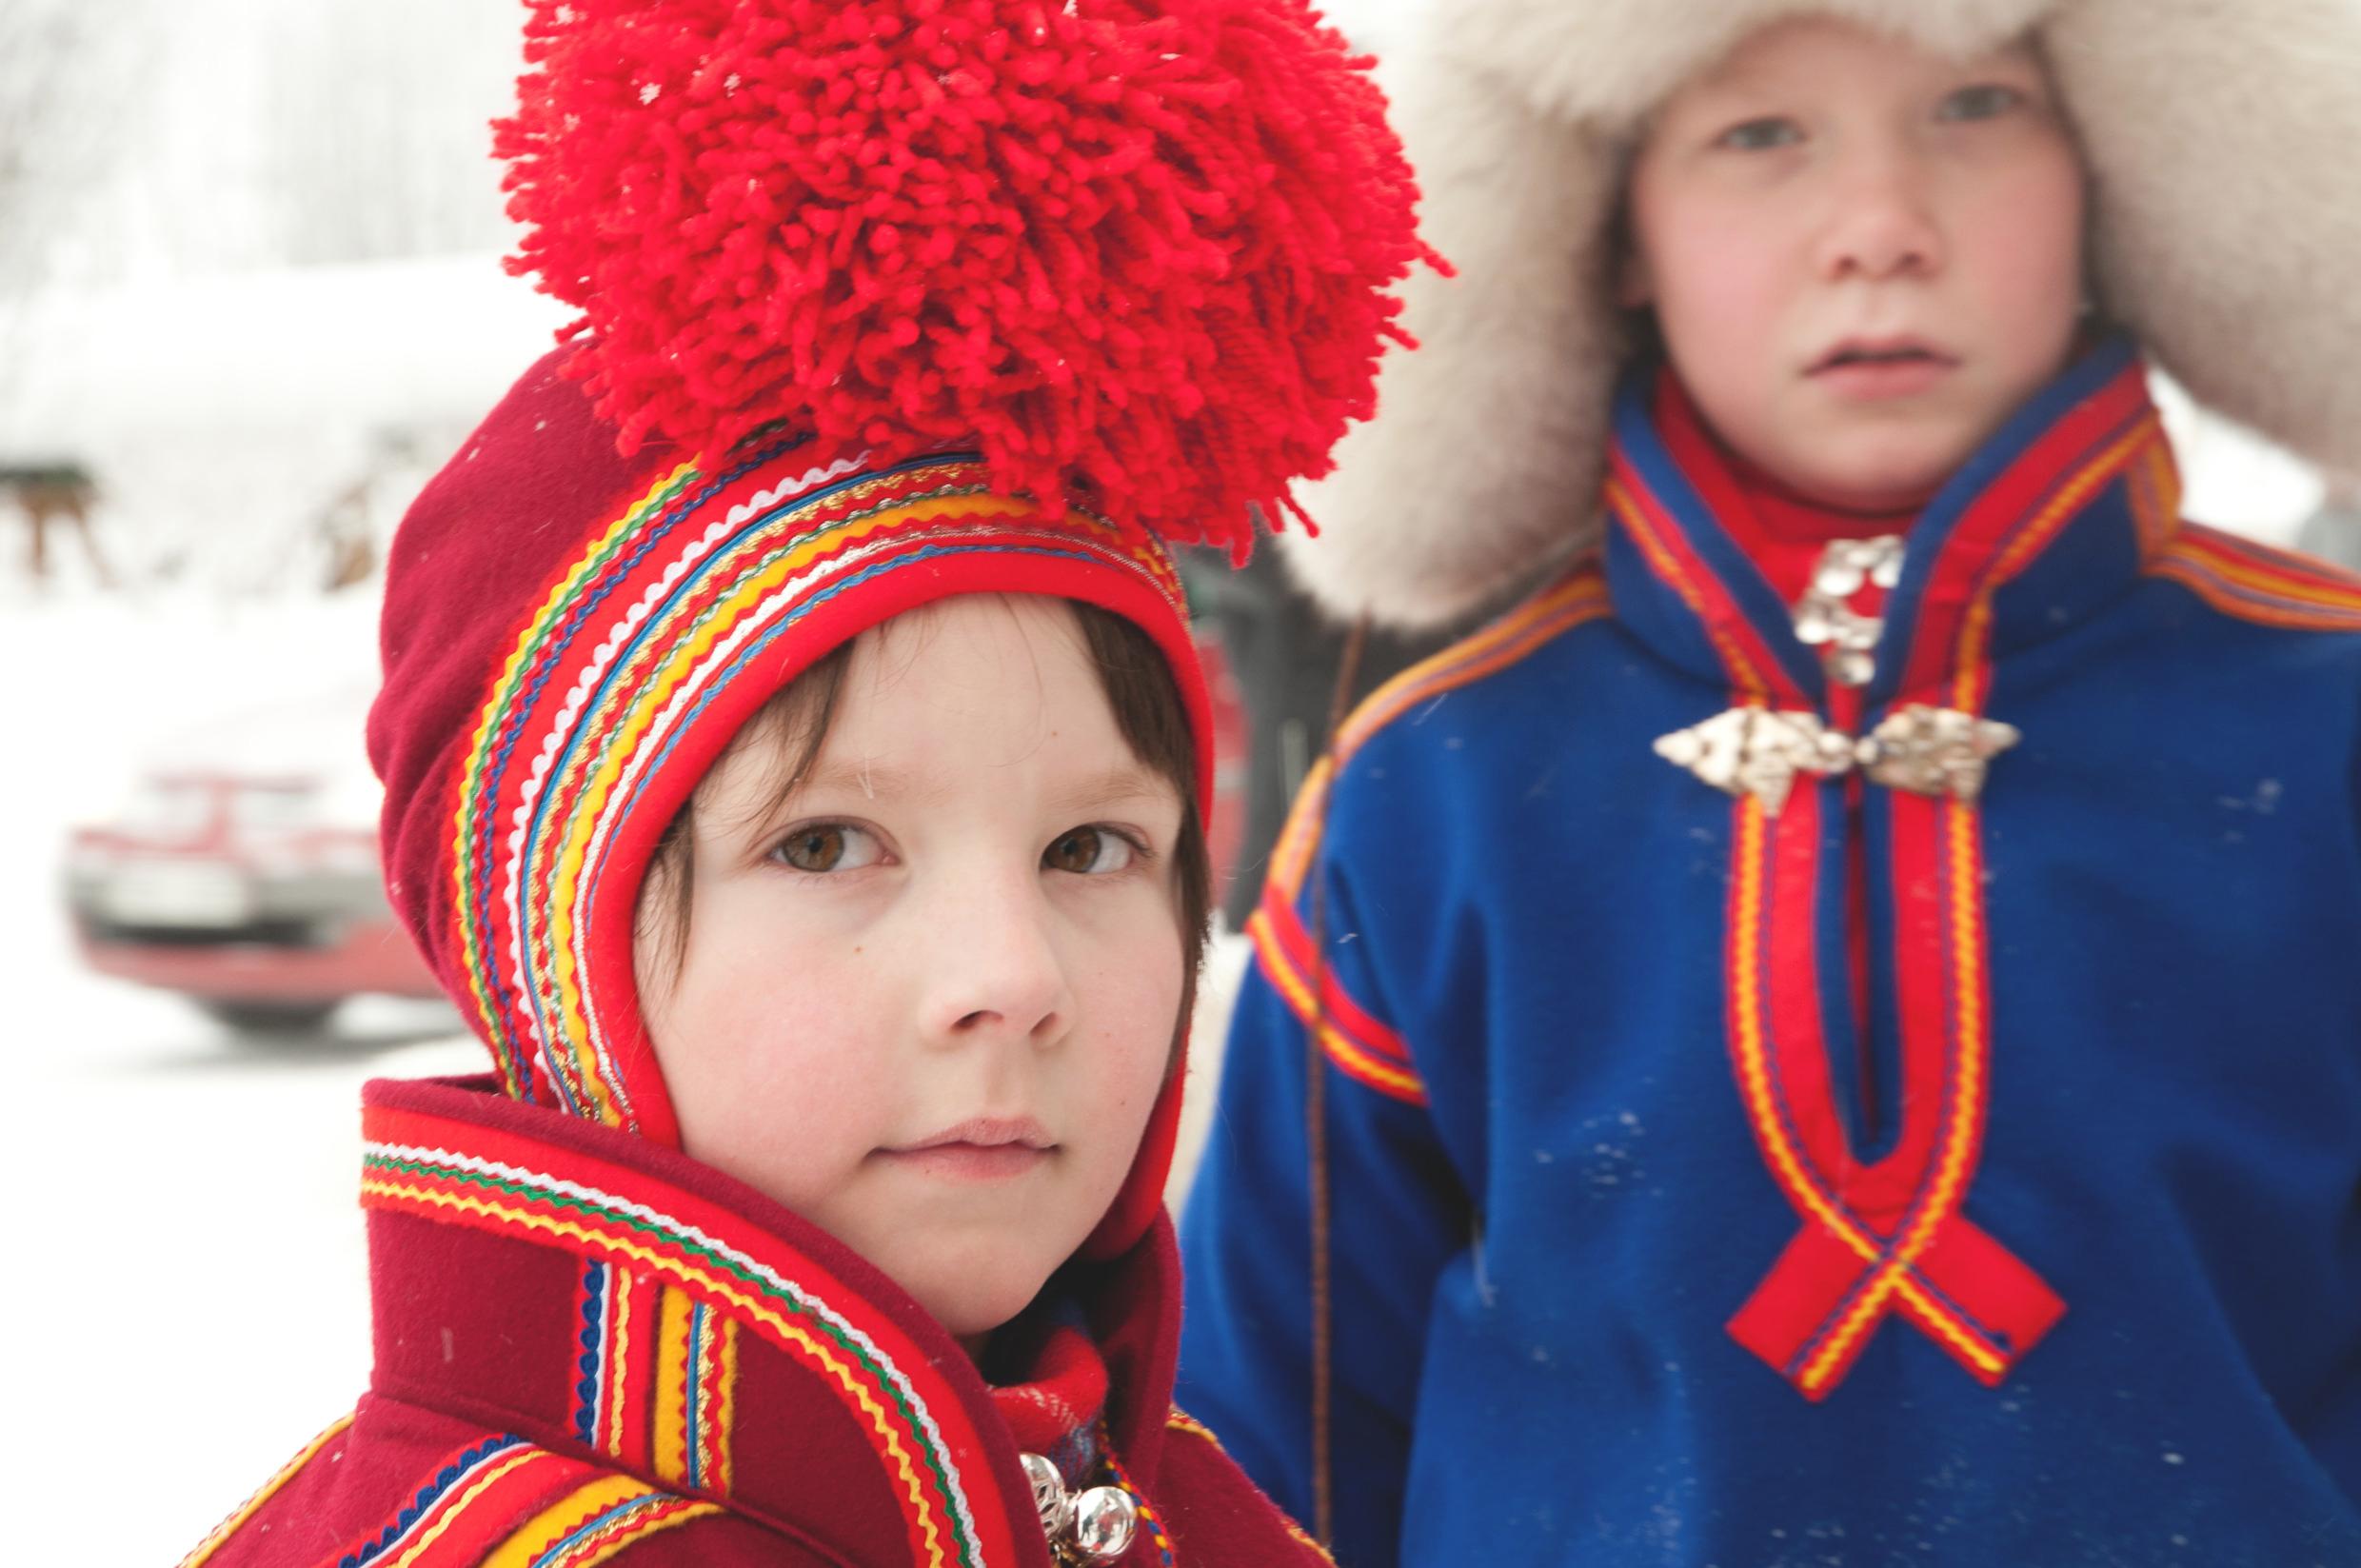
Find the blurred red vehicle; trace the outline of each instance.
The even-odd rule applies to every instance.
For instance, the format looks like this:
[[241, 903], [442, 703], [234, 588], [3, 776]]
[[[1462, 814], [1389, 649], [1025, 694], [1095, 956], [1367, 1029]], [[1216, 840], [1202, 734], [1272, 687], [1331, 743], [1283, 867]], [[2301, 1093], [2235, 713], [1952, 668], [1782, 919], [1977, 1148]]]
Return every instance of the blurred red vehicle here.
[[84, 960], [101, 973], [181, 993], [222, 1021], [243, 1030], [289, 1031], [318, 1026], [345, 998], [364, 992], [435, 998], [441, 990], [393, 918], [383, 893], [376, 845], [378, 791], [360, 754], [360, 698], [342, 695], [243, 717], [146, 768], [117, 812], [73, 832], [66, 863], [65, 896]]

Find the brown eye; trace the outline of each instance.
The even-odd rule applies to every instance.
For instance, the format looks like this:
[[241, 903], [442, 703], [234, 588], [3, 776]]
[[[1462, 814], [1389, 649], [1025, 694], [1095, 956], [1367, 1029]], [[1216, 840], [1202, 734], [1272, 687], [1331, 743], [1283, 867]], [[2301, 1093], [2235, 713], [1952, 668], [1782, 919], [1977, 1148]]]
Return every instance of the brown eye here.
[[1074, 828], [1054, 841], [1043, 853], [1043, 865], [1049, 869], [1083, 875], [1101, 874], [1123, 869], [1131, 863], [1134, 853], [1133, 845], [1120, 834], [1095, 825]]
[[848, 824], [820, 823], [797, 827], [772, 850], [773, 857], [794, 869], [814, 874], [854, 870], [877, 863], [883, 854], [872, 833]]

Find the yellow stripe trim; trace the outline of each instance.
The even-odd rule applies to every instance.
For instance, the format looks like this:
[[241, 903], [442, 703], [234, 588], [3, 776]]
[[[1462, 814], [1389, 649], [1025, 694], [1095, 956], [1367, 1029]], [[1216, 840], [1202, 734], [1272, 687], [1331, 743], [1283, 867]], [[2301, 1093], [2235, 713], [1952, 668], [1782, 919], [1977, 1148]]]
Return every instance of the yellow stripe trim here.
[[624, 1452], [633, 1349], [634, 1303], [640, 1293], [636, 1277], [619, 1264], [609, 1265], [609, 1310], [612, 1315], [609, 1361], [605, 1371], [605, 1409], [600, 1447], [610, 1457], [620, 1457]]
[[531, 1568], [537, 1559], [590, 1519], [612, 1507], [638, 1498], [660, 1495], [633, 1477], [621, 1475], [599, 1478], [577, 1488], [524, 1524], [483, 1560], [483, 1568]]
[[[453, 888], [464, 957], [478, 1011], [494, 1040], [510, 1040], [510, 1033], [494, 1009], [490, 988], [484, 979], [496, 960], [487, 953], [481, 932], [468, 918], [469, 831], [483, 791], [491, 733], [506, 714], [527, 652], [538, 647], [550, 622], [572, 601], [588, 574], [605, 562], [611, 549], [695, 474], [695, 465], [685, 463], [660, 479], [581, 556], [551, 593], [509, 654], [491, 700], [486, 705], [469, 744], [462, 795], [454, 829], [452, 867]], [[514, 1071], [521, 1081], [529, 1081], [533, 1063], [520, 1049]], [[505, 1078], [511, 1072], [505, 1055], [500, 1062]], [[520, 1085], [511, 1082], [505, 1086], [513, 1094]]]
[[926, 1494], [924, 1480], [885, 1409], [829, 1346], [724, 1278], [696, 1271], [635, 1241], [592, 1230], [566, 1220], [498, 1204], [474, 1196], [445, 1192], [371, 1175], [363, 1181], [363, 1194], [485, 1217], [500, 1222], [587, 1243], [644, 1264], [653, 1274], [694, 1286], [719, 1299], [740, 1317], [761, 1324], [810, 1355], [826, 1376], [850, 1395], [889, 1459], [906, 1502], [923, 1535], [929, 1564], [947, 1561], [935, 1505]]
[[739, 1352], [738, 1325], [732, 1319], [717, 1318], [711, 1324], [708, 1338], [712, 1374], [706, 1383], [707, 1394], [700, 1399], [700, 1409], [706, 1431], [708, 1463], [704, 1475], [705, 1489], [724, 1495], [731, 1493], [734, 1477], [733, 1457]]
[[665, 1482], [677, 1486], [686, 1484], [688, 1434], [685, 1429], [687, 1403], [688, 1346], [694, 1300], [686, 1291], [667, 1285], [661, 1290], [651, 1453], [655, 1473]]
[[1717, 619], [1710, 614], [1695, 585], [1660, 539], [1637, 500], [1619, 479], [1609, 476], [1604, 491], [1611, 508], [1625, 524], [1627, 533], [1639, 546], [1657, 574], [1680, 597], [1705, 631], [1741, 693], [1759, 703], [1769, 703], [1770, 692], [1760, 674], [1723, 630]]
[[[1882, 1248], [1846, 1212], [1831, 1204], [1806, 1172], [1780, 1121], [1770, 1089], [1756, 959], [1763, 923], [1763, 862], [1767, 822], [1759, 801], [1751, 797], [1739, 804], [1737, 860], [1739, 920], [1743, 933], [1740, 963], [1732, 978], [1736, 1002], [1741, 1090], [1752, 1121], [1783, 1187], [1818, 1221], [1867, 1263], [1878, 1260]], [[1982, 1364], [1996, 1368], [2000, 1363], [1946, 1306], [1933, 1299], [1907, 1271], [1913, 1264], [1904, 1263], [1885, 1290], [1872, 1287], [1878, 1300], [1896, 1289], [1944, 1340]], [[1817, 1387], [1827, 1375], [1812, 1376], [1825, 1355], [1804, 1370], [1807, 1386]]]
[[[1423, 1084], [1417, 1073], [1375, 1055], [1323, 1018], [1317, 1029], [1321, 1050], [1341, 1069], [1354, 1076], [1369, 1080], [1401, 1097], [1424, 1100]], [[1259, 910], [1249, 919], [1248, 931], [1265, 973], [1299, 1018], [1308, 1026], [1320, 1010], [1307, 979], [1292, 963], [1272, 929], [1268, 915]]]
[[[1931, 1195], [1913, 1228], [1802, 1374], [1808, 1390], [1823, 1384], [1861, 1333], [1875, 1320], [1887, 1296], [1893, 1293], [1959, 1203], [1976, 1117], [1981, 1113], [1989, 1042], [1982, 990], [1982, 913], [1976, 869], [1975, 817], [1972, 808], [1949, 802], [1944, 806], [1951, 867], [1954, 943], [1953, 961], [1960, 980], [1954, 995], [1962, 1047], [1949, 1135]], [[1953, 1340], [1988, 1373], [2001, 1370], [2007, 1362], [1978, 1343], [1960, 1340]]]
[[1610, 612], [1604, 583], [1596, 571], [1583, 569], [1488, 626], [1396, 675], [1360, 703], [1339, 727], [1332, 755], [1323, 755], [1305, 778], [1273, 851], [1268, 884], [1289, 903], [1298, 896], [1318, 850], [1325, 817], [1325, 798], [1335, 774], [1372, 737], [1410, 708], [1515, 664], [1566, 630]]
[[546, 1461], [572, 1464], [581, 1462], [565, 1460], [546, 1450], [527, 1446], [514, 1452], [477, 1477], [457, 1496], [448, 1495], [431, 1509], [432, 1523], [403, 1549], [399, 1556], [386, 1561], [383, 1568], [412, 1568], [479, 1497], [501, 1480], [525, 1466]]
[[2283, 566], [2255, 560], [2218, 542], [2184, 535], [2164, 559], [2163, 567], [2185, 563], [2257, 593], [2285, 600], [2292, 605], [2361, 613], [2361, 582], [2346, 583], [2326, 573], [2309, 574], [2293, 564]]
[[653, 1505], [605, 1526], [586, 1539], [577, 1543], [552, 1563], [551, 1568], [596, 1568], [648, 1537], [704, 1518], [726, 1513], [721, 1505], [705, 1501], [683, 1502], [676, 1499]]

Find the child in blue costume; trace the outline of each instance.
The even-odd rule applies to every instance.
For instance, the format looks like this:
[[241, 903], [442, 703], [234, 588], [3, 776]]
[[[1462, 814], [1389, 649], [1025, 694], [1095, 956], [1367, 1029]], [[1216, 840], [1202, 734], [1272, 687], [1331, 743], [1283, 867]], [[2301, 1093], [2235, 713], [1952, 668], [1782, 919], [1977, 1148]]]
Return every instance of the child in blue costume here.
[[2356, 1564], [2361, 1538], [2361, 578], [2188, 524], [2144, 369], [2158, 363], [2213, 407], [2331, 466], [2361, 465], [2361, 8], [2317, 0], [1456, 1], [1395, 53], [1389, 86], [1455, 282], [1421, 285], [1407, 318], [1424, 351], [1388, 367], [1377, 424], [1348, 444], [1293, 563], [1333, 610], [1395, 625], [1437, 625], [1557, 566], [1518, 608], [1381, 689], [1342, 727], [1275, 854], [1211, 1141], [1183, 1227], [1191, 1291], [1179, 1397], [1285, 1507], [1330, 1516], [1344, 1564]]

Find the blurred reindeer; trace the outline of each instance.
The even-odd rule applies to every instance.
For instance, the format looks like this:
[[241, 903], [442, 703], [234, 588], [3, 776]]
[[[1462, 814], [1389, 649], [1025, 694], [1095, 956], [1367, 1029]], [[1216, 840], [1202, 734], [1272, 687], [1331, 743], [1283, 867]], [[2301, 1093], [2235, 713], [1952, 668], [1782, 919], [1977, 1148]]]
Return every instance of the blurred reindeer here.
[[98, 493], [90, 473], [76, 463], [0, 466], [0, 502], [11, 501], [30, 529], [29, 564], [35, 584], [47, 584], [50, 571], [50, 532], [51, 525], [61, 522], [77, 534], [101, 587], [112, 588], [114, 580], [97, 545], [89, 515]]

